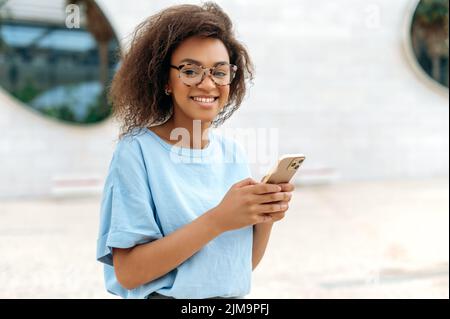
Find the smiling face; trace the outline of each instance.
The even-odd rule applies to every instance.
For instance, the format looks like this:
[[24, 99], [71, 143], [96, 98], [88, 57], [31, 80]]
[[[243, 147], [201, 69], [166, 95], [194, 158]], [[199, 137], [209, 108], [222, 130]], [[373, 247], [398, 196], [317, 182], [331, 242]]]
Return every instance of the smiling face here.
[[[179, 77], [179, 70], [170, 67], [169, 81], [167, 88], [171, 92], [174, 108], [174, 117], [177, 117], [177, 122], [181, 122], [196, 120], [200, 120], [204, 123], [212, 122], [228, 101], [229, 93], [229, 85], [221, 86], [217, 86], [209, 76], [205, 76], [203, 80], [199, 85], [186, 86]], [[191, 37], [182, 42], [178, 48], [173, 53], [171, 59], [171, 64], [175, 66], [196, 61], [201, 65], [207, 68], [211, 68], [218, 62], [225, 62], [229, 63], [229, 56], [226, 47], [220, 39], [211, 38]], [[211, 103], [211, 97], [216, 98]]]

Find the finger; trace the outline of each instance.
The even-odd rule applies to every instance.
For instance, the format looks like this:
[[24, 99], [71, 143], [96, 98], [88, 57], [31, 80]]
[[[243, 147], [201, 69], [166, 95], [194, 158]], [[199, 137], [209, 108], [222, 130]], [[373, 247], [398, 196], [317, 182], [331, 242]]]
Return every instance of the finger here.
[[272, 221], [277, 221], [283, 219], [285, 216], [285, 212], [277, 212], [275, 213], [271, 213], [270, 216], [272, 217]]
[[278, 202], [282, 201], [289, 202], [292, 196], [291, 193], [287, 192], [278, 192], [276, 193], [271, 193], [258, 195], [254, 195], [254, 203], [260, 204], [265, 203]]
[[262, 213], [270, 213], [277, 212], [288, 209], [288, 204], [284, 203], [272, 203], [268, 204], [263, 204], [259, 205], [259, 212]]
[[278, 212], [286, 212], [289, 208], [289, 202], [287, 201], [281, 201], [277, 202], [273, 202], [272, 204], [285, 204], [287, 205], [285, 209], [282, 209]]
[[273, 204], [284, 204], [288, 205], [288, 207], [285, 209], [289, 208], [289, 203], [288, 201], [280, 201], [276, 202], [273, 202]]
[[247, 178], [238, 182], [233, 185], [234, 187], [238, 187], [238, 188], [246, 186], [251, 185], [257, 184], [257, 182], [253, 179], [250, 177], [248, 178]]
[[276, 185], [278, 185], [283, 189], [280, 191], [286, 192], [290, 192], [294, 191], [295, 187], [295, 185], [291, 183], [283, 183], [279, 184]]
[[275, 184], [271, 184], [259, 183], [257, 184], [252, 186], [253, 188], [253, 193], [258, 195], [262, 194], [279, 192], [281, 191], [281, 187]]

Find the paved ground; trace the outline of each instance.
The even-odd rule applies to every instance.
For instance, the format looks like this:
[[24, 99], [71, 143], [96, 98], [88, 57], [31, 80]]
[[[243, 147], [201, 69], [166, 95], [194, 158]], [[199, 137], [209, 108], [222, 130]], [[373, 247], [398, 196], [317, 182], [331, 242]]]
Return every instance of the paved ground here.
[[[254, 273], [252, 291], [248, 298], [449, 298], [449, 182], [447, 178], [426, 180], [336, 184], [325, 186], [298, 187], [287, 215], [285, 219], [275, 224], [265, 257]], [[80, 199], [26, 200], [0, 201], [0, 298], [117, 298], [104, 291], [102, 268], [95, 260], [95, 249], [98, 223], [99, 197]]]

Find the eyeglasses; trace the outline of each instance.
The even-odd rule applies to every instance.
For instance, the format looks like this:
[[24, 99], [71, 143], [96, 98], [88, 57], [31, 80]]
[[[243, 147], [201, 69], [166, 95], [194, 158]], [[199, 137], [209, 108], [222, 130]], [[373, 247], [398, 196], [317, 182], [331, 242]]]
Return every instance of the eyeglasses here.
[[197, 85], [201, 83], [207, 73], [211, 78], [214, 83], [219, 86], [230, 85], [236, 74], [237, 69], [236, 65], [225, 63], [220, 64], [212, 68], [208, 68], [195, 64], [188, 63], [177, 66], [171, 65], [169, 66], [178, 70], [179, 70], [179, 77], [185, 85], [190, 86]]

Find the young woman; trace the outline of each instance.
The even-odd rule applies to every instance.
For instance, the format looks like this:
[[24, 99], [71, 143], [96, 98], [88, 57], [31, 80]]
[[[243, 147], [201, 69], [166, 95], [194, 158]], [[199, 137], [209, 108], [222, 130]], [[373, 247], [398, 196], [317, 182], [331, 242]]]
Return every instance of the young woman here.
[[201, 6], [183, 5], [170, 7], [151, 17], [138, 26], [131, 44], [113, 81], [110, 94], [115, 115], [122, 123], [122, 131], [111, 161], [102, 198], [97, 258], [104, 266], [106, 287], [109, 292], [127, 298], [238, 298], [250, 293], [251, 273], [263, 256], [273, 223], [283, 218], [294, 188], [292, 184], [274, 185], [259, 183], [252, 179], [245, 152], [233, 139], [222, 136], [211, 129], [223, 123], [240, 106], [246, 91], [245, 79], [252, 78], [253, 67], [244, 46], [235, 39], [229, 17], [215, 3], [206, 3]]

